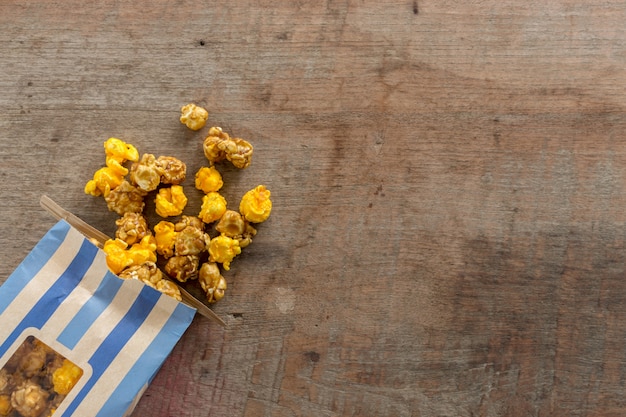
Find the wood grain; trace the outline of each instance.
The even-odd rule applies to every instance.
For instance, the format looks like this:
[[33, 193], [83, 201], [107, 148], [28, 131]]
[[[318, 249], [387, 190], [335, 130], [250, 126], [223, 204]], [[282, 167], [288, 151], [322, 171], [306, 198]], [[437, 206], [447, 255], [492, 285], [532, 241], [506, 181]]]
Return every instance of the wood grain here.
[[[201, 150], [203, 132], [188, 132], [177, 120], [180, 106], [192, 101], [210, 109], [210, 122], [255, 144], [254, 163], [243, 173], [224, 167], [225, 195], [232, 202], [258, 182], [272, 189], [275, 210], [250, 247], [232, 264], [227, 297], [214, 308], [228, 323], [226, 330], [197, 317], [144, 395], [133, 416], [279, 416], [625, 416], [626, 347], [625, 213], [626, 127], [626, 5], [617, 1], [390, 1], [132, 2], [19, 2], [7, 0], [0, 3], [0, 190], [5, 214], [0, 221], [0, 282], [12, 271], [54, 221], [37, 206], [44, 192], [99, 229], [111, 234], [115, 217], [101, 202], [82, 193], [84, 184], [102, 163], [102, 142], [110, 136], [125, 138], [143, 151], [184, 158], [191, 172], [205, 163]], [[190, 210], [198, 210], [199, 196], [191, 194]]]

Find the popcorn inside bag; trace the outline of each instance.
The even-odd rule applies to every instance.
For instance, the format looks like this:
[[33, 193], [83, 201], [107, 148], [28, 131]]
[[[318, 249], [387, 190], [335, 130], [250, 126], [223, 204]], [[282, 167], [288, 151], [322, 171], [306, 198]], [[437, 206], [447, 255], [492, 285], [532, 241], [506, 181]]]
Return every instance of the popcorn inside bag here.
[[84, 370], [33, 335], [28, 335], [0, 370], [0, 386], [2, 393], [0, 397], [0, 415], [5, 416], [12, 415], [29, 416], [52, 415], [81, 378]]
[[136, 280], [123, 280], [109, 271], [103, 252], [65, 221], [61, 220], [49, 230], [0, 288], [0, 416], [19, 417], [72, 416], [124, 416], [131, 412], [136, 402], [193, 319], [196, 310]]

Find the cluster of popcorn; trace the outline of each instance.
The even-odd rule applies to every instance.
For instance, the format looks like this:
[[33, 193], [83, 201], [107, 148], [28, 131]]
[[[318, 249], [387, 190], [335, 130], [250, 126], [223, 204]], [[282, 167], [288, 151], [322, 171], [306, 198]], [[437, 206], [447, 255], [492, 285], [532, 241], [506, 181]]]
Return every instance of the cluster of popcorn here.
[[84, 374], [82, 369], [33, 336], [29, 336], [19, 347], [0, 371], [0, 416], [20, 417], [50, 417]]
[[[224, 183], [216, 164], [228, 161], [241, 170], [250, 166], [253, 149], [251, 143], [239, 138], [232, 138], [219, 127], [211, 127], [203, 143], [203, 150], [209, 164], [200, 168], [195, 174], [195, 188], [202, 192], [202, 205], [198, 215], [184, 214], [188, 199], [182, 184], [188, 175], [185, 162], [170, 156], [157, 156], [147, 153], [140, 156], [136, 147], [117, 138], [109, 138], [104, 144], [106, 166], [96, 171], [85, 187], [85, 193], [98, 197], [103, 196], [109, 210], [119, 215], [115, 237], [104, 244], [109, 269], [123, 279], [136, 279], [179, 300], [182, 298], [176, 282], [184, 283], [190, 280], [197, 280], [207, 297], [208, 302], [213, 303], [223, 298], [228, 284], [220, 271], [228, 271], [234, 258], [251, 243], [258, 230], [252, 225], [266, 221], [272, 210], [270, 191], [263, 185], [259, 185], [244, 194], [239, 203], [238, 211], [227, 208], [227, 200], [219, 193]], [[180, 121], [192, 130], [198, 130], [205, 126], [209, 114], [206, 110], [193, 104], [182, 107]], [[154, 199], [156, 215], [164, 218], [151, 228], [145, 214], [145, 200], [152, 195]]]

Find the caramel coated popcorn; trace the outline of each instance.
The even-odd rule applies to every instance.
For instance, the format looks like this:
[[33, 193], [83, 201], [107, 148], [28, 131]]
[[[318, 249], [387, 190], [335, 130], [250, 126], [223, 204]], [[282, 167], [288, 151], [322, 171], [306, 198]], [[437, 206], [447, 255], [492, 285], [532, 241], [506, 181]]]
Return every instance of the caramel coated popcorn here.
[[[105, 167], [98, 170], [85, 186], [85, 192], [96, 197], [103, 197], [109, 210], [117, 213], [115, 237], [104, 243], [108, 268], [123, 279], [136, 279], [180, 301], [181, 294], [176, 282], [185, 283], [195, 280], [205, 293], [207, 302], [214, 303], [223, 298], [227, 289], [226, 279], [220, 271], [229, 271], [234, 260], [250, 244], [258, 230], [251, 225], [267, 221], [273, 208], [270, 193], [265, 185], [259, 185], [244, 194], [237, 209], [229, 209], [227, 200], [220, 190], [224, 187], [224, 180], [216, 164], [227, 161], [238, 169], [250, 167], [253, 150], [252, 145], [244, 139], [233, 137], [219, 127], [210, 127], [202, 143], [203, 152], [210, 165], [198, 168], [192, 180], [194, 186], [190, 188], [201, 201], [200, 211], [195, 215], [185, 215], [188, 198], [183, 187], [187, 187], [187, 164], [174, 156], [157, 156], [151, 153], [140, 154], [134, 146], [116, 138], [110, 138], [105, 143]], [[193, 104], [182, 106], [180, 121], [192, 130], [198, 130], [206, 125], [208, 114], [206, 110]], [[165, 219], [149, 225], [146, 207], [154, 207], [155, 214]], [[0, 396], [0, 411], [3, 402]]]
[[148, 284], [153, 287], [155, 287], [157, 283], [163, 279], [163, 274], [154, 262], [148, 261], [141, 264], [133, 265], [130, 266], [121, 271], [118, 275], [120, 278], [129, 279], [136, 279]]
[[215, 228], [220, 234], [238, 240], [240, 248], [245, 248], [252, 242], [252, 238], [257, 233], [256, 229], [249, 224], [240, 213], [232, 210], [227, 210], [222, 216]]
[[160, 268], [154, 262], [148, 261], [141, 264], [131, 266], [126, 268], [118, 274], [119, 277], [125, 279], [136, 279], [141, 281], [147, 285], [172, 297], [180, 301], [182, 300], [180, 289], [173, 283], [166, 278]]
[[198, 269], [200, 260], [198, 255], [183, 255], [181, 256], [174, 256], [168, 259], [165, 268], [166, 273], [171, 277], [183, 283], [190, 279], [193, 279], [197, 277]]
[[208, 118], [208, 112], [207, 110], [192, 103], [186, 105], [181, 108], [180, 122], [186, 125], [190, 129], [195, 131], [200, 129], [205, 126], [206, 122]]
[[220, 300], [224, 297], [227, 286], [227, 282], [221, 274], [218, 265], [213, 262], [205, 262], [200, 268], [198, 278], [200, 285], [207, 295], [207, 299], [209, 303], [214, 303]]
[[48, 398], [51, 395], [39, 385], [31, 380], [26, 380], [11, 394], [11, 405], [22, 417], [37, 417], [41, 416], [46, 407]]
[[194, 218], [187, 216], [183, 216], [183, 220], [175, 225], [175, 230], [179, 230], [176, 234], [174, 244], [174, 252], [176, 256], [193, 255], [200, 255], [206, 248], [206, 244], [209, 237], [204, 231], [204, 224], [199, 219], [195, 218], [198, 221], [193, 221]]
[[145, 192], [137, 188], [124, 179], [120, 185], [109, 192], [105, 197], [108, 209], [115, 212], [119, 215], [122, 216], [128, 213], [142, 213], [145, 204], [144, 201]]
[[169, 280], [163, 279], [157, 283], [156, 288], [159, 291], [179, 301], [182, 301], [182, 297], [181, 292], [179, 288], [176, 284]]
[[250, 165], [253, 152], [253, 146], [248, 142], [239, 138], [231, 138], [229, 134], [225, 132], [219, 127], [211, 127], [202, 147], [206, 157], [211, 163], [218, 163], [224, 160], [228, 160], [236, 167], [241, 169], [246, 168]]
[[147, 222], [147, 220], [143, 214], [139, 212], [127, 212], [122, 215], [124, 216], [116, 220], [117, 231], [116, 229], [115, 237], [121, 239], [129, 245], [131, 245], [139, 241], [144, 237], [152, 234]]
[[152, 154], [143, 154], [140, 160], [132, 165], [130, 171], [130, 180], [136, 187], [143, 191], [147, 192], [155, 190], [159, 186], [163, 172], [161, 165], [157, 163], [156, 157]]
[[162, 172], [160, 182], [163, 184], [172, 184], [176, 185], [180, 184], [185, 180], [186, 176], [186, 164], [180, 160], [176, 158], [169, 156], [161, 156], [157, 158], [156, 163], [161, 169]]

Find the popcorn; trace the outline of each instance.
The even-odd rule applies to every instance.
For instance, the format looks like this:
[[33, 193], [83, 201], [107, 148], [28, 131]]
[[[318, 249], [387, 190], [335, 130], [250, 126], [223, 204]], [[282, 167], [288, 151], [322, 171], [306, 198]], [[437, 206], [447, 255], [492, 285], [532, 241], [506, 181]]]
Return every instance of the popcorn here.
[[212, 262], [205, 262], [200, 268], [198, 278], [200, 284], [207, 296], [207, 301], [210, 303], [215, 303], [224, 297], [227, 286], [226, 280], [224, 278], [220, 273], [218, 265]]
[[103, 248], [104, 252], [107, 254], [106, 261], [109, 268], [114, 274], [118, 274], [133, 263], [132, 259], [127, 255], [126, 250], [129, 245], [122, 240], [117, 238], [108, 240], [104, 243]]
[[216, 192], [210, 192], [203, 196], [202, 200], [202, 204], [199, 216], [205, 223], [211, 223], [219, 220], [226, 211], [227, 202], [223, 196]]
[[196, 174], [195, 179], [195, 187], [205, 193], [214, 192], [218, 191], [222, 188], [223, 184], [222, 176], [219, 172], [215, 167], [211, 166], [212, 167], [204, 167], [200, 168]]
[[241, 200], [239, 210], [246, 220], [255, 223], [260, 223], [266, 220], [270, 215], [272, 207], [272, 203], [270, 199], [270, 191], [263, 185], [259, 185], [245, 194]]
[[136, 279], [141, 281], [147, 285], [172, 297], [180, 301], [183, 299], [179, 288], [175, 284], [164, 278], [162, 271], [157, 266], [154, 262], [148, 261], [138, 265], [133, 265], [123, 270], [119, 275], [120, 278], [127, 279]]
[[179, 301], [182, 301], [182, 296], [179, 287], [174, 283], [166, 279], [162, 279], [157, 283], [156, 288], [159, 291]]
[[256, 235], [256, 231], [243, 217], [240, 213], [232, 210], [227, 210], [222, 216], [215, 228], [220, 233], [225, 236], [238, 240], [241, 248], [247, 247], [252, 241], [252, 237]]
[[[198, 279], [200, 287], [206, 293], [208, 302], [213, 303], [223, 298], [228, 286], [220, 270], [229, 271], [233, 259], [249, 246], [257, 231], [250, 223], [261, 223], [269, 218], [272, 208], [269, 190], [262, 184], [244, 194], [239, 204], [239, 211], [227, 209], [227, 200], [218, 192], [224, 185], [223, 177], [214, 165], [228, 160], [237, 168], [243, 169], [250, 165], [254, 147], [242, 138], [233, 138], [219, 127], [210, 127], [202, 145], [204, 154], [211, 165], [197, 169], [194, 180], [195, 188], [202, 193], [200, 211], [197, 216], [184, 215], [188, 200], [183, 188], [188, 168], [183, 161], [172, 156], [157, 156], [148, 152], [141, 155], [134, 146], [116, 138], [109, 138], [104, 145], [106, 166], [98, 170], [85, 186], [85, 192], [96, 197], [103, 196], [109, 209], [119, 214], [115, 236], [104, 244], [107, 264], [112, 272], [125, 279], [136, 279], [177, 299], [181, 296], [178, 286], [166, 277], [181, 282]], [[192, 104], [181, 107], [180, 122], [193, 130], [198, 130], [205, 126], [208, 115], [207, 110]], [[163, 218], [181, 216], [177, 221], [160, 220], [151, 231], [145, 213], [145, 198], [153, 194], [156, 214]], [[218, 235], [212, 238], [204, 228], [213, 225]], [[156, 263], [159, 258], [163, 261], [163, 273]], [[131, 161], [130, 169], [123, 165]]]
[[85, 193], [95, 196], [103, 195], [106, 197], [109, 193], [123, 182], [124, 176], [128, 174], [128, 169], [121, 165], [127, 161], [135, 161], [139, 158], [136, 148], [116, 138], [109, 138], [104, 144], [106, 166], [100, 169], [95, 172], [92, 180], [88, 181], [84, 189]]
[[208, 111], [205, 109], [194, 104], [187, 104], [181, 108], [180, 122], [186, 125], [190, 129], [195, 131], [200, 129], [205, 126], [205, 124], [208, 118]]
[[161, 181], [161, 177], [163, 174], [163, 169], [153, 154], [144, 154], [139, 161], [134, 163], [131, 167], [130, 172], [130, 181], [141, 190], [148, 192], [157, 189]]
[[220, 127], [211, 127], [203, 144], [203, 148], [206, 158], [212, 163], [218, 163], [226, 159], [232, 163], [235, 167], [243, 169], [250, 165], [253, 152], [253, 146], [248, 142], [239, 138], [231, 138], [228, 133], [224, 132]]
[[83, 370], [36, 337], [29, 334], [0, 370], [0, 416], [42, 417], [52, 415], [58, 406], [74, 387], [83, 374]]
[[174, 256], [168, 259], [165, 268], [166, 273], [171, 277], [183, 283], [190, 279], [194, 279], [197, 277], [199, 262], [199, 256], [195, 255], [184, 255], [182, 256]]
[[241, 249], [238, 241], [223, 235], [221, 235], [211, 239], [209, 246], [209, 260], [212, 262], [222, 263], [224, 270], [230, 270], [230, 264], [235, 256], [241, 253]]
[[162, 217], [167, 217], [180, 215], [183, 211], [188, 201], [183, 191], [183, 187], [179, 185], [174, 185], [169, 188], [164, 188], [160, 189], [155, 199], [156, 207], [156, 213]]
[[157, 245], [157, 249], [156, 250], [158, 254], [166, 258], [173, 256], [174, 252], [174, 247], [176, 240], [177, 233], [175, 229], [175, 225], [173, 223], [166, 221], [162, 221], [154, 226], [154, 234]]
[[39, 385], [31, 380], [25, 380], [11, 395], [11, 405], [22, 417], [40, 417], [46, 407], [48, 398], [50, 394]]
[[206, 242], [209, 238], [204, 232], [203, 228], [204, 224], [200, 221], [197, 222], [189, 221], [190, 217], [188, 216], [183, 216], [183, 220], [175, 225], [176, 229], [181, 229], [176, 233], [174, 245], [174, 252], [176, 256], [193, 255], [200, 255], [206, 248]]
[[180, 160], [176, 158], [169, 156], [161, 156], [156, 159], [156, 163], [161, 169], [161, 175], [160, 182], [163, 184], [181, 184], [185, 180], [186, 176], [186, 164]]
[[129, 245], [131, 245], [139, 241], [144, 237], [152, 234], [145, 217], [143, 214], [135, 212], [126, 212], [116, 222], [117, 229], [115, 233], [116, 237], [124, 241]]
[[138, 265], [132, 265], [126, 268], [118, 274], [119, 277], [125, 279], [136, 279], [148, 284], [154, 288], [158, 282], [163, 279], [163, 274], [154, 262], [149, 261]]
[[104, 244], [103, 249], [107, 255], [106, 259], [108, 267], [113, 273], [118, 274], [128, 267], [134, 265], [140, 265], [146, 262], [156, 262], [156, 244], [153, 236], [144, 236], [141, 241], [130, 246], [125, 242], [119, 238], [107, 240]]
[[106, 197], [112, 189], [114, 189], [124, 181], [124, 177], [128, 171], [123, 167], [119, 165], [110, 167], [108, 166], [101, 168], [94, 173], [92, 180], [88, 181], [84, 189], [84, 192], [93, 196], [99, 196], [103, 195]]
[[55, 392], [62, 395], [67, 395], [71, 390], [83, 374], [83, 370], [65, 358], [61, 367], [55, 370], [52, 376], [53, 387]]
[[126, 161], [137, 161], [139, 158], [139, 154], [137, 150], [134, 146], [114, 137], [110, 137], [104, 144], [106, 163], [107, 167], [115, 161], [120, 165]]
[[118, 215], [122, 216], [128, 213], [142, 213], [145, 204], [144, 201], [145, 192], [137, 188], [124, 179], [121, 184], [112, 190], [104, 197], [107, 204], [108, 209], [117, 213]]

